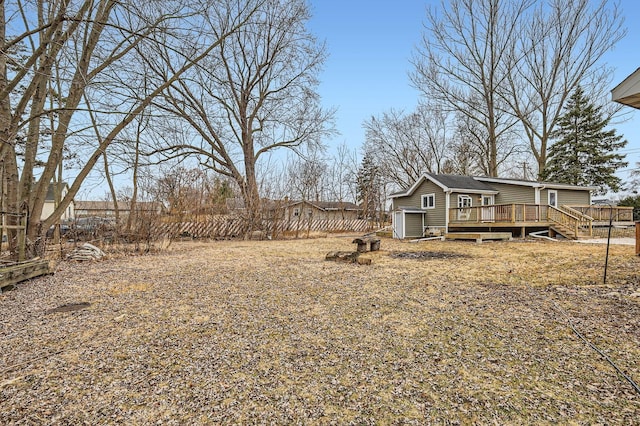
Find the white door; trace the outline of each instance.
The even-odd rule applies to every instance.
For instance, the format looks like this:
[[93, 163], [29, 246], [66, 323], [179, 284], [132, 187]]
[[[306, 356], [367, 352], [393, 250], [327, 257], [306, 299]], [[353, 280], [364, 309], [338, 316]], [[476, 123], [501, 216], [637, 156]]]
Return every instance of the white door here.
[[[493, 222], [495, 219], [495, 211], [493, 207], [488, 208], [482, 208], [482, 222]], [[490, 206], [494, 204], [494, 195], [482, 195], [482, 206]]]
[[548, 190], [548, 205], [557, 208], [558, 205], [557, 200], [557, 191], [555, 190]]
[[470, 219], [471, 210], [470, 207], [472, 207], [472, 198], [467, 195], [458, 195], [458, 220], [466, 221]]
[[404, 237], [403, 220], [403, 212], [401, 211], [396, 211], [395, 213], [394, 211], [393, 222], [393, 238], [399, 239], [403, 239]]

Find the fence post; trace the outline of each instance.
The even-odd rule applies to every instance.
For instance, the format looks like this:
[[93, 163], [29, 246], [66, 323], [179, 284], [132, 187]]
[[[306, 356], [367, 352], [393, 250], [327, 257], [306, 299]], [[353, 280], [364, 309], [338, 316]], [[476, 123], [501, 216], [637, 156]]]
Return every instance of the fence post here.
[[635, 249], [636, 255], [640, 255], [640, 221], [636, 221], [635, 224]]
[[26, 256], [26, 215], [20, 214], [18, 222], [19, 225], [17, 230], [18, 246], [18, 261], [21, 262], [25, 260]]

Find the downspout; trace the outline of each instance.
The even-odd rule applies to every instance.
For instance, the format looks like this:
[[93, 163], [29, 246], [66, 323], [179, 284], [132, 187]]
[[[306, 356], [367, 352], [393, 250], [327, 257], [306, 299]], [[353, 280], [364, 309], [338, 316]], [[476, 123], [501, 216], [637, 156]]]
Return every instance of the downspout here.
[[535, 188], [534, 201], [535, 204], [539, 205], [541, 204], [540, 199], [541, 191], [545, 189], [546, 187], [546, 185], [542, 185], [540, 186]]
[[[541, 202], [541, 194], [542, 190], [546, 189], [546, 185], [542, 185], [538, 187], [536, 187], [534, 198], [535, 203], [537, 206], [539, 213], [542, 213]], [[538, 217], [540, 221], [544, 220], [548, 223], [548, 217], [549, 213], [547, 208], [547, 217]]]
[[449, 224], [450, 204], [450, 196], [452, 192], [452, 190], [449, 190], [445, 191], [445, 233], [449, 232], [448, 228]]

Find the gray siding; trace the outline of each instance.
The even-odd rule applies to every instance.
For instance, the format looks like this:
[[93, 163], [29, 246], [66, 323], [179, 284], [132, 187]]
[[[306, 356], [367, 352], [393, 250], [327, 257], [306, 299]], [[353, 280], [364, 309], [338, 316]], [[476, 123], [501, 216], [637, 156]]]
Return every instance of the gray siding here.
[[[514, 203], [523, 204], [535, 204], [535, 188], [531, 187], [500, 183], [489, 182], [488, 184], [500, 192], [495, 197], [495, 204], [510, 204]], [[544, 204], [546, 204], [545, 200]]]
[[426, 210], [426, 226], [439, 227], [444, 227], [446, 223], [446, 194], [442, 189], [429, 181], [430, 185], [425, 190], [424, 194], [435, 193], [435, 208]]
[[441, 188], [436, 185], [430, 181], [426, 180], [420, 184], [418, 188], [414, 191], [412, 195], [405, 197], [394, 198], [394, 208], [403, 207], [421, 208], [421, 196], [425, 194], [440, 192], [442, 192]]
[[[589, 191], [585, 190], [579, 190], [557, 189], [558, 203], [559, 206], [588, 206], [590, 203]], [[540, 200], [541, 204], [548, 204], [548, 190], [544, 188], [541, 192]]]
[[[446, 206], [445, 193], [439, 186], [428, 180], [424, 180], [411, 196], [395, 198], [393, 201], [393, 209], [404, 207], [421, 208], [421, 201], [422, 195], [431, 194], [435, 194], [435, 209], [425, 209], [426, 217], [426, 221], [425, 226], [440, 226], [444, 227], [446, 222]], [[422, 234], [422, 220], [420, 215], [408, 215], [405, 217], [415, 216], [420, 217], [419, 232], [420, 237]], [[409, 234], [409, 226], [407, 222], [406, 232], [408, 236], [415, 236]]]

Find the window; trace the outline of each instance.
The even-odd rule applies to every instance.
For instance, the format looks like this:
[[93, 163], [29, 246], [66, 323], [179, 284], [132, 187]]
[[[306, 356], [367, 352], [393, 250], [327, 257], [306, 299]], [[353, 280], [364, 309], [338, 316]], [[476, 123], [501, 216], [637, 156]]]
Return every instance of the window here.
[[434, 209], [435, 207], [435, 194], [425, 194], [427, 195], [422, 195], [422, 208], [425, 209]]
[[458, 198], [458, 207], [461, 208], [468, 208], [472, 206], [472, 199], [470, 196], [466, 195], [459, 195]]
[[471, 217], [472, 198], [467, 195], [458, 195], [458, 220], [466, 221], [470, 219]]
[[293, 211], [293, 215], [294, 217], [298, 217], [300, 214], [300, 209], [298, 208], [294, 208]]

